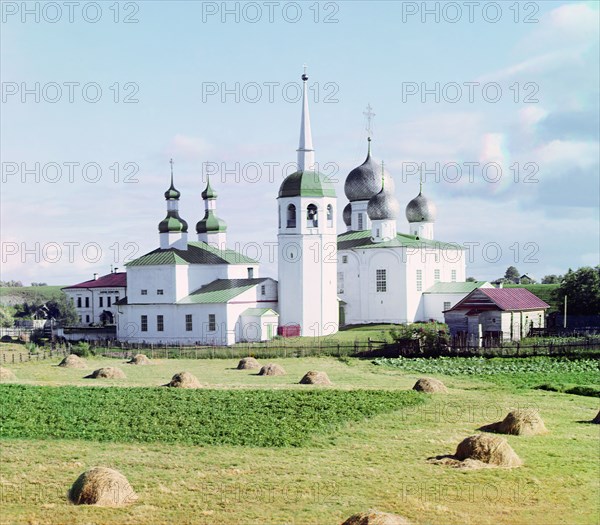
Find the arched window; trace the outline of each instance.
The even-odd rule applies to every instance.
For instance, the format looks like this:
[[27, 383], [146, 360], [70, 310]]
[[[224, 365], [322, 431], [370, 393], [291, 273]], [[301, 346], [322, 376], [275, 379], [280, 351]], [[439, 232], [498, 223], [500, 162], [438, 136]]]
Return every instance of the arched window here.
[[307, 227], [311, 228], [314, 227], [318, 227], [318, 211], [316, 205], [312, 204], [309, 204], [307, 208]]
[[327, 226], [329, 227], [333, 227], [333, 208], [331, 204], [327, 205]]
[[289, 204], [287, 210], [287, 228], [295, 228], [296, 226], [296, 209], [295, 205], [291, 204]]

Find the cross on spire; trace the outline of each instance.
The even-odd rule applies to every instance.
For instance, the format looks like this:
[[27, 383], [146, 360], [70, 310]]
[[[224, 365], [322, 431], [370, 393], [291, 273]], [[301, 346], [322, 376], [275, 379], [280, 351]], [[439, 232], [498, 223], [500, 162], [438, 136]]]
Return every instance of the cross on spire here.
[[384, 162], [382, 159], [381, 166], [382, 184], [382, 190], [384, 189], [385, 175], [384, 166]]
[[169, 162], [170, 163], [171, 179], [171, 185], [173, 185], [173, 168], [174, 162], [172, 158], [171, 158]]
[[366, 129], [368, 133], [368, 137], [370, 138], [372, 134], [372, 120], [375, 115], [376, 114], [372, 112], [372, 108], [369, 103], [366, 108], [367, 111], [362, 114], [366, 117], [367, 121]]
[[421, 168], [421, 166], [418, 167], [419, 175], [419, 194], [422, 194], [423, 176]]

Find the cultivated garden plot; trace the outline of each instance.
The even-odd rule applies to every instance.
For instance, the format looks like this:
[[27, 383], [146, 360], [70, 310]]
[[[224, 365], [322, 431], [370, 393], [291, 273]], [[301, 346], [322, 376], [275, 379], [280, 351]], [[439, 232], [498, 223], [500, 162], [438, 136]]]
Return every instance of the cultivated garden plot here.
[[[600, 386], [600, 375], [592, 363], [525, 361], [521, 372], [514, 371], [505, 359], [494, 375], [487, 372], [492, 363], [444, 360], [411, 360], [408, 367], [405, 362], [324, 358], [274, 359], [287, 373], [283, 376], [258, 376], [259, 369], [237, 369], [238, 360], [153, 360], [151, 366], [130, 366], [116, 359], [91, 358], [85, 369], [57, 367], [59, 360], [25, 363], [10, 368], [16, 378], [2, 382], [1, 476], [4, 516], [8, 523], [155, 523], [176, 522], [233, 524], [252, 523], [337, 524], [354, 514], [374, 509], [403, 516], [411, 523], [544, 523], [550, 513], [561, 523], [594, 523], [599, 510], [598, 427], [590, 422], [598, 411], [598, 397], [535, 389], [544, 374], [555, 382], [589, 387]], [[534, 435], [483, 433], [507, 444], [520, 460], [506, 468], [457, 468], [429, 459], [455, 453], [458, 444], [470, 436], [482, 434], [481, 427], [502, 420], [515, 409], [542, 416], [547, 432]], [[72, 504], [66, 494], [80, 476], [94, 467], [112, 468], [123, 475], [136, 493], [123, 507]], [[200, 388], [184, 389], [161, 387], [183, 370], [197, 377]], [[412, 390], [417, 380], [425, 377], [442, 381], [448, 392], [428, 394]], [[93, 371], [111, 366], [124, 369], [126, 378], [83, 379]], [[310, 370], [326, 371], [332, 385], [298, 384]], [[503, 374], [513, 377], [512, 385], [503, 379]]]

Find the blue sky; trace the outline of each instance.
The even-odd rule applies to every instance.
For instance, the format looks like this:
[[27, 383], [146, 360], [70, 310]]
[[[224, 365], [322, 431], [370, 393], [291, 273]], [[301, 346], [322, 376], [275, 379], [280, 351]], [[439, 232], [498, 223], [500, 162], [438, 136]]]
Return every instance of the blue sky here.
[[[483, 279], [495, 279], [510, 265], [537, 277], [599, 262], [598, 104], [599, 92], [599, 16], [596, 2], [541, 2], [501, 3], [481, 2], [470, 16], [465, 2], [305, 2], [278, 2], [270, 19], [266, 2], [120, 2], [117, 23], [112, 2], [100, 3], [100, 13], [83, 1], [68, 20], [68, 7], [57, 1], [61, 14], [40, 2], [25, 2], [33, 14], [22, 15], [20, 2], [3, 3], [1, 67], [3, 90], [1, 129], [2, 173], [2, 278], [63, 284], [86, 280], [94, 272], [107, 273], [111, 264], [122, 268], [127, 256], [144, 254], [158, 246], [157, 223], [166, 215], [163, 194], [168, 185], [169, 158], [174, 157], [176, 186], [182, 193], [180, 212], [192, 228], [203, 215], [202, 190], [207, 162], [213, 168], [219, 215], [229, 223], [228, 242], [256, 256], [256, 245], [262, 248], [263, 273], [276, 277], [276, 265], [266, 246], [276, 240], [276, 196], [284, 164], [295, 161], [301, 109], [295, 95], [304, 63], [308, 64], [311, 90], [311, 116], [317, 160], [337, 183], [340, 212], [346, 202], [342, 185], [349, 170], [363, 161], [366, 152], [365, 105], [374, 106], [373, 151], [393, 176], [401, 208], [419, 191], [414, 165], [426, 169], [424, 192], [438, 204], [437, 239], [470, 244], [468, 274]], [[33, 93], [22, 97], [23, 88], [40, 91], [39, 103]], [[404, 215], [398, 218], [399, 231], [408, 231]], [[86, 101], [96, 96], [95, 85], [103, 90], [96, 103]], [[70, 181], [68, 163], [78, 163]], [[68, 83], [73, 81], [73, 100], [69, 102]], [[131, 183], [122, 180], [136, 168]], [[80, 166], [93, 162], [84, 175]], [[278, 163], [270, 177], [269, 163]], [[62, 87], [60, 98], [52, 83]], [[222, 87], [231, 91], [222, 100]], [[223, 4], [233, 14], [223, 15]]]

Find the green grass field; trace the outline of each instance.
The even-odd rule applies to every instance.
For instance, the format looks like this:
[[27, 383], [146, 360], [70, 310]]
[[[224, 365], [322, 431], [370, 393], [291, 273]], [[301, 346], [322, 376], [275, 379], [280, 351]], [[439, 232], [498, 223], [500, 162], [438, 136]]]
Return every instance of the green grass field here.
[[[181, 523], [232, 525], [263, 524], [323, 525], [340, 523], [350, 514], [372, 508], [401, 514], [416, 524], [597, 524], [600, 513], [600, 427], [587, 423], [598, 412], [598, 399], [530, 388], [526, 377], [534, 371], [512, 371], [516, 386], [484, 374], [425, 374], [443, 380], [451, 392], [441, 396], [418, 395], [424, 402], [418, 405], [403, 403], [415, 394], [404, 394], [424, 372], [381, 366], [353, 359], [307, 358], [275, 360], [289, 372], [283, 377], [258, 377], [250, 371], [235, 371], [236, 360], [162, 360], [151, 366], [137, 367], [105, 359], [91, 359], [89, 371], [57, 368], [55, 360], [11, 365], [20, 385], [0, 388], [3, 406], [21, 402], [21, 408], [9, 408], [21, 431], [30, 419], [30, 437], [0, 438], [1, 523], [14, 524], [148, 524]], [[237, 428], [247, 432], [263, 421], [266, 435], [278, 431], [274, 422], [300, 436], [303, 420], [320, 408], [299, 446], [248, 446], [228, 444], [191, 445], [184, 442], [144, 442], [130, 429], [120, 431], [129, 437], [109, 441], [86, 435], [86, 428], [100, 430], [104, 422], [111, 433], [138, 416], [142, 418], [158, 401], [156, 426], [177, 433], [176, 418], [212, 414], [213, 428]], [[501, 419], [510, 409], [537, 407], [550, 433], [533, 437], [507, 436], [509, 443], [524, 461], [522, 468], [462, 471], [428, 463], [427, 457], [453, 452], [460, 439], [477, 432], [478, 426]], [[113, 467], [125, 474], [140, 497], [136, 504], [120, 509], [70, 505], [65, 498], [69, 486], [83, 470], [96, 465]], [[60, 406], [55, 396], [63, 396], [65, 414], [89, 415], [89, 421], [77, 420], [82, 433], [75, 439], [48, 439]], [[186, 393], [157, 387], [182, 369], [194, 373], [209, 389]], [[122, 367], [128, 378], [121, 380], [91, 380], [82, 378], [91, 370], [110, 363]], [[296, 384], [309, 369], [326, 370], [334, 384], [328, 388]], [[120, 410], [133, 397], [146, 396], [132, 408]], [[236, 415], [228, 421], [221, 413], [227, 405]], [[170, 406], [175, 415], [159, 417]], [[39, 388], [49, 386], [71, 385], [67, 388]], [[94, 404], [106, 395], [105, 404]], [[28, 394], [15, 399], [19, 390]], [[353, 410], [357, 403], [366, 411]], [[281, 423], [281, 415], [292, 420]], [[182, 428], [191, 428], [186, 419]]]
[[21, 287], [0, 287], [0, 304], [18, 304], [30, 301], [35, 298], [39, 298], [46, 301], [60, 297], [63, 292], [61, 290], [62, 286], [37, 286], [35, 287], [27, 286]]

